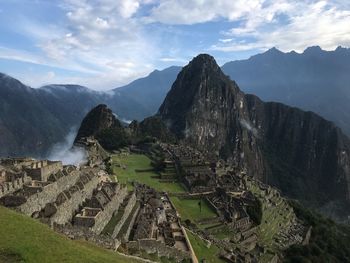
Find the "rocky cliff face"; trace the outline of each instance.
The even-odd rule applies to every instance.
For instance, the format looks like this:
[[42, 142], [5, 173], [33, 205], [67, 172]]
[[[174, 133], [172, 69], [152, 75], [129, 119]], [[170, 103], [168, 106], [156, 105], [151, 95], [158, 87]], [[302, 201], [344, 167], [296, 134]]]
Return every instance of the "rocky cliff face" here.
[[185, 142], [190, 144], [207, 153], [219, 155], [242, 167], [246, 165], [249, 167], [251, 173], [262, 179], [264, 169], [261, 155], [261, 151], [257, 143], [257, 139], [256, 132], [248, 127], [253, 127], [250, 121], [244, 93], [240, 91], [237, 85], [227, 77], [223, 73], [212, 56], [206, 55], [200, 55], [194, 59], [181, 71], [162, 105], [159, 110], [160, 116], [170, 129], [174, 133]]
[[159, 110], [159, 115], [173, 133], [184, 142], [192, 145], [210, 154], [214, 153], [230, 161], [240, 167], [248, 170], [249, 174], [278, 187], [289, 196], [301, 199], [310, 204], [319, 207], [326, 205], [330, 202], [337, 204], [341, 203], [347, 205], [349, 200], [350, 178], [350, 141], [337, 127], [312, 112], [307, 112], [278, 103], [264, 103], [258, 97], [241, 92], [236, 83], [225, 76], [212, 57], [208, 55], [200, 55], [195, 58], [181, 71], [162, 105]]

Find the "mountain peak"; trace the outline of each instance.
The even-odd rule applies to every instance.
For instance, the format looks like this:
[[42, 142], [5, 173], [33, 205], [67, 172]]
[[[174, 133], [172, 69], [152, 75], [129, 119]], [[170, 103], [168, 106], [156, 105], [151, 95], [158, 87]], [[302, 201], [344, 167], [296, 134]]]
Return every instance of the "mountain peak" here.
[[118, 119], [114, 115], [111, 109], [110, 109], [104, 104], [100, 104], [92, 109], [86, 116], [83, 120], [79, 129], [75, 142], [77, 142], [85, 137], [95, 136], [98, 135], [101, 131], [112, 128], [121, 128], [122, 126]]
[[232, 81], [223, 73], [213, 57], [207, 54], [201, 54], [192, 59], [192, 61], [182, 69], [168, 94], [165, 99], [159, 110], [159, 114], [172, 132], [180, 137], [187, 136], [184, 132], [188, 126], [188, 120], [203, 117], [195, 115], [200, 112], [210, 115], [215, 107], [221, 107], [229, 101], [233, 104], [233, 97], [240, 92], [236, 84]]
[[311, 47], [307, 47], [304, 51], [303, 53], [306, 54], [317, 54], [323, 51], [320, 46], [309, 46]]
[[188, 66], [195, 67], [203, 67], [216, 69], [216, 70], [220, 68], [216, 61], [215, 61], [214, 57], [208, 54], [199, 54], [198, 56], [194, 57]]
[[284, 53], [275, 47], [273, 47], [269, 49], [264, 53], [271, 54], [277, 54]]

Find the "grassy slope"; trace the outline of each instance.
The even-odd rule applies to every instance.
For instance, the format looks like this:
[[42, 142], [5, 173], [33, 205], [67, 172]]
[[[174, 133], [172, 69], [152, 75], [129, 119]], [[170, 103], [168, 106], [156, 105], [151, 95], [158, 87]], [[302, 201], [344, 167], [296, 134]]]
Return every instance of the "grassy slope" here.
[[111, 262], [140, 262], [122, 256], [111, 251], [105, 250], [83, 241], [73, 241], [62, 235], [55, 233], [47, 226], [25, 216], [8, 209], [0, 206], [0, 262], [24, 262], [43, 263], [48, 262], [53, 263], [58, 262], [87, 263], [102, 262], [106, 263]]
[[217, 255], [220, 251], [219, 248], [214, 245], [211, 245], [208, 249], [205, 242], [196, 235], [191, 233], [190, 231], [187, 231], [187, 233], [191, 243], [199, 262], [201, 262], [201, 260], [206, 259], [206, 262], [212, 263], [216, 263], [225, 262], [220, 259], [219, 259]]

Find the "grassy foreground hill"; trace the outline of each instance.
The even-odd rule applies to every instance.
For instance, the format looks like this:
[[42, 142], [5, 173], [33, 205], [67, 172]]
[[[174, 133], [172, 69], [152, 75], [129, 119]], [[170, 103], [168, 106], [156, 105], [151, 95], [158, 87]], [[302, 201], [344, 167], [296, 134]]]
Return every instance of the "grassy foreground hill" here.
[[114, 252], [103, 249], [83, 241], [73, 241], [62, 235], [56, 233], [47, 226], [32, 219], [8, 209], [0, 206], [0, 263], [24, 262], [29, 263], [43, 263], [47, 262], [54, 263], [71, 262], [77, 263], [81, 262], [87, 263], [102, 262], [106, 263], [111, 262], [115, 263], [122, 262], [127, 262], [132, 263], [137, 261], [120, 255]]

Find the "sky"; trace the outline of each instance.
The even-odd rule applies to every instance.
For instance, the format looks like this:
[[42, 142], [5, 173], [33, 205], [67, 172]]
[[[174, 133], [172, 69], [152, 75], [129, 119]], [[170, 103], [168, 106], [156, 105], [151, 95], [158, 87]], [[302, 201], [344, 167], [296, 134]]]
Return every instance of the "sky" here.
[[155, 69], [163, 69], [172, 65], [184, 65], [199, 53], [208, 53], [214, 56], [220, 65], [233, 60], [244, 59], [273, 47], [286, 52], [293, 50], [301, 53], [306, 47], [317, 45], [326, 50], [334, 50], [337, 46], [350, 47], [350, 0], [184, 0], [0, 0], [0, 72], [10, 75], [35, 88], [48, 84], [80, 84], [96, 90], [106, 90], [124, 85], [137, 78], [147, 75]]

